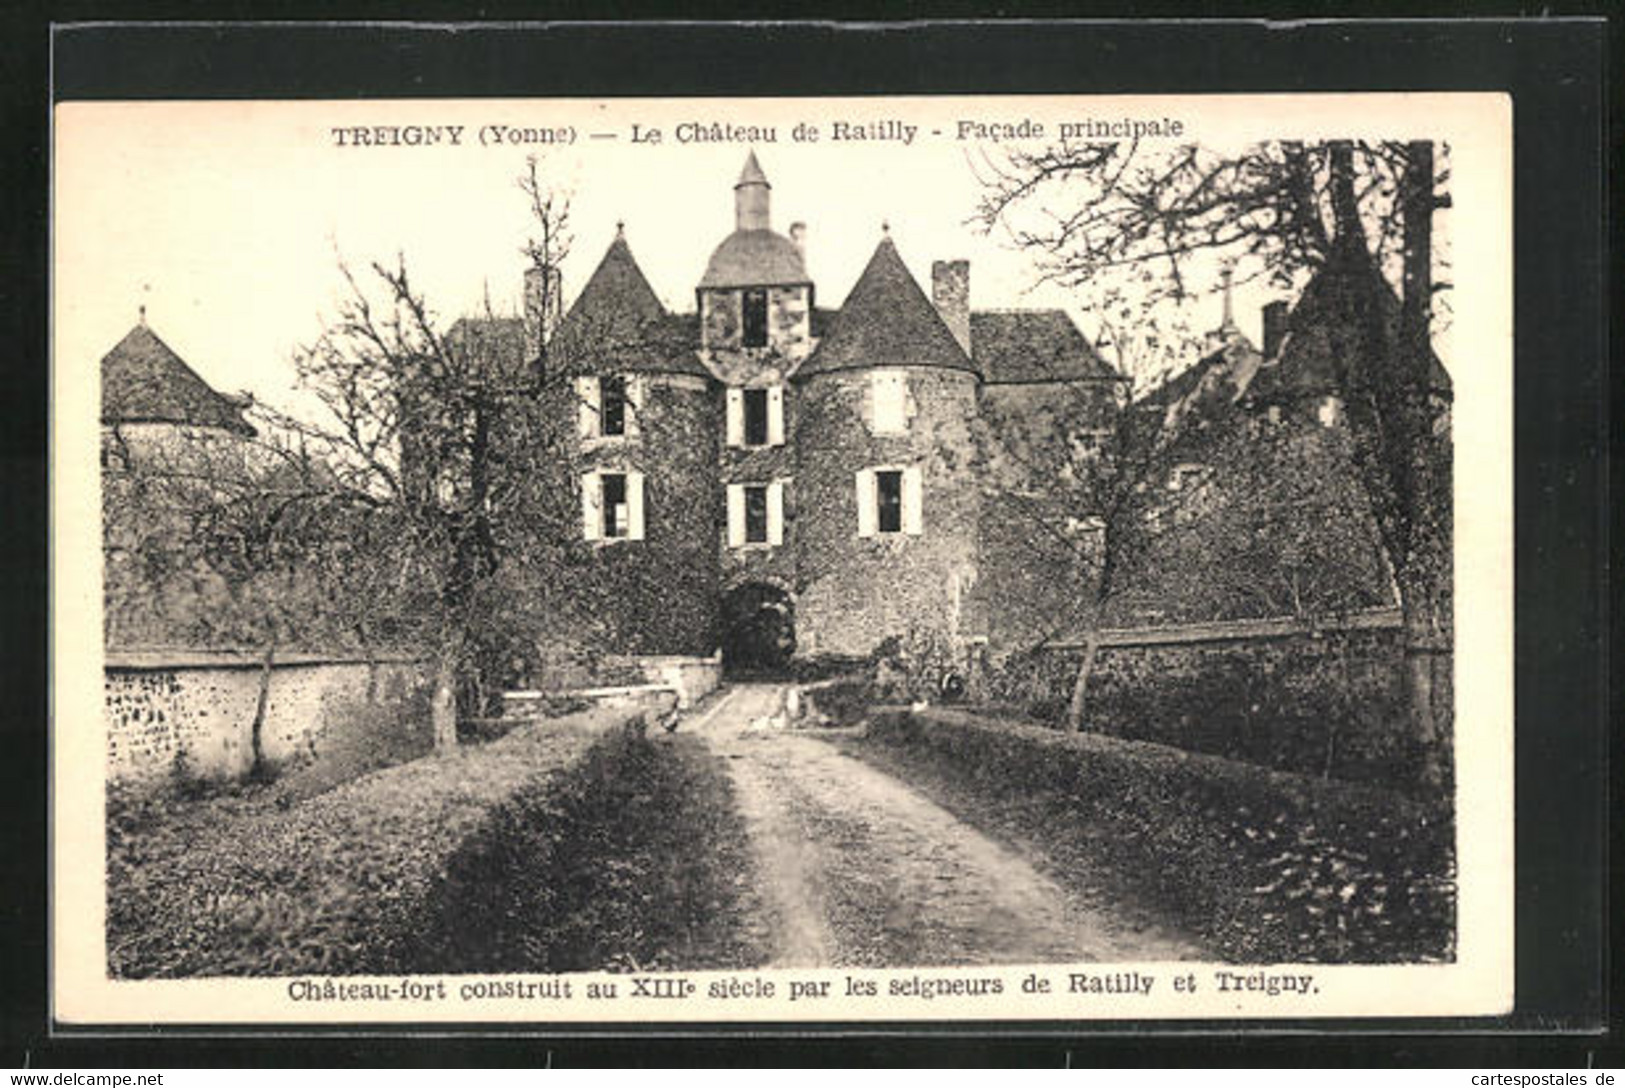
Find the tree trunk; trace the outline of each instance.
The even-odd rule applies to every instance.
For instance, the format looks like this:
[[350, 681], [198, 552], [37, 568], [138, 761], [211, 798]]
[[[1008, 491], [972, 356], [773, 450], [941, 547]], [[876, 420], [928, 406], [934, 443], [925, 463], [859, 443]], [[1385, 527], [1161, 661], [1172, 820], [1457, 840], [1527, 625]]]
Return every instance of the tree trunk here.
[[455, 654], [443, 653], [438, 658], [433, 694], [431, 700], [431, 719], [435, 751], [440, 752], [452, 750], [457, 746], [456, 677]]
[[1425, 140], [1406, 145], [1406, 165], [1402, 181], [1404, 238], [1398, 366], [1388, 376], [1401, 387], [1388, 394], [1398, 400], [1395, 414], [1406, 440], [1399, 469], [1400, 493], [1410, 500], [1404, 576], [1399, 578], [1404, 629], [1405, 681], [1412, 736], [1419, 749], [1418, 781], [1426, 787], [1438, 787], [1446, 780], [1434, 684], [1435, 660], [1446, 647], [1447, 627], [1441, 615], [1441, 586], [1450, 576], [1449, 498], [1440, 491], [1429, 396], [1431, 380], [1431, 248], [1434, 172], [1433, 145]]
[[262, 657], [255, 711], [250, 727], [251, 757], [250, 776], [255, 779], [263, 778], [267, 770], [263, 740], [263, 729], [268, 707], [270, 686], [274, 664], [276, 644], [274, 639], [267, 644]]
[[1082, 731], [1084, 717], [1087, 707], [1087, 691], [1098, 653], [1100, 639], [1098, 622], [1092, 623], [1085, 637], [1083, 652], [1075, 678], [1069, 702], [1066, 721], [1068, 731], [1075, 733]]

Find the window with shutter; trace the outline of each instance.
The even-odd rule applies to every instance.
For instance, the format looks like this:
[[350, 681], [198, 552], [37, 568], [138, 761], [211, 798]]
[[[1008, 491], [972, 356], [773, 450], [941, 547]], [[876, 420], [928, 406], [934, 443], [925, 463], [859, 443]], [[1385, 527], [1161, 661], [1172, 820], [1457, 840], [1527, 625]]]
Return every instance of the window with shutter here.
[[747, 544], [765, 544], [769, 542], [768, 521], [768, 487], [764, 485], [745, 485], [743, 489], [744, 495], [744, 539]]
[[583, 519], [583, 538], [589, 541], [601, 540], [603, 527], [602, 494], [598, 475], [590, 472], [582, 475], [581, 480], [582, 511]]
[[578, 434], [583, 439], [597, 437], [599, 433], [599, 382], [596, 377], [579, 376], [574, 380], [578, 406]]
[[768, 545], [779, 546], [783, 544], [784, 510], [784, 482], [776, 481], [768, 485], [767, 502], [767, 523]]
[[626, 432], [627, 412], [627, 381], [625, 377], [617, 375], [600, 378], [600, 399], [599, 414], [601, 430], [600, 434], [605, 437], [623, 436]]
[[621, 473], [604, 473], [599, 475], [603, 518], [602, 539], [619, 539], [627, 536], [630, 522], [628, 509], [627, 476]]
[[726, 442], [729, 447], [738, 447], [743, 445], [745, 440], [744, 409], [744, 390], [737, 388], [728, 388], [726, 392], [725, 414]]
[[910, 467], [901, 472], [901, 527], [903, 532], [909, 535], [920, 535], [923, 530], [922, 487], [921, 471], [919, 467]]
[[763, 387], [743, 390], [744, 434], [744, 444], [748, 446], [763, 446], [769, 443], [769, 401], [768, 390]]
[[768, 431], [767, 441], [769, 445], [779, 446], [785, 444], [784, 395], [784, 388], [780, 385], [769, 386], [767, 393], [768, 400], [767, 407]]
[[903, 472], [896, 470], [882, 470], [874, 473], [876, 497], [876, 528], [879, 533], [900, 533], [903, 529]]

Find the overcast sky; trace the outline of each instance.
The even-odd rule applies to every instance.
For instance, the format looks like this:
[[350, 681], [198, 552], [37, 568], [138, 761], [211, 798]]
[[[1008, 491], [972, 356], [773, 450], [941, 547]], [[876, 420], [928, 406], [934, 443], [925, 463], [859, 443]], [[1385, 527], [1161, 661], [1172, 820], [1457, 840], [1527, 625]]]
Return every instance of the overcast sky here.
[[[574, 250], [564, 269], [566, 300], [574, 297], [624, 220], [632, 251], [668, 308], [691, 311], [694, 287], [712, 250], [733, 228], [733, 185], [752, 145], [771, 182], [775, 230], [806, 222], [808, 264], [822, 306], [839, 305], [875, 247], [884, 222], [914, 275], [928, 291], [932, 259], [969, 258], [974, 307], [1074, 305], [1068, 292], [1036, 285], [1032, 260], [969, 226], [979, 187], [967, 158], [979, 145], [954, 139], [957, 114], [1019, 119], [1032, 111], [1020, 100], [977, 113], [947, 100], [904, 110], [875, 101], [661, 102], [184, 103], [69, 105], [57, 110], [56, 209], [57, 363], [68, 374], [90, 368], [131, 328], [145, 303], [150, 326], [212, 385], [287, 403], [293, 349], [313, 337], [339, 295], [338, 253], [357, 265], [401, 251], [427, 298], [445, 317], [478, 310], [487, 284], [497, 308], [518, 312], [528, 211], [514, 183], [532, 146], [480, 146], [480, 126], [575, 127], [576, 144], [542, 151], [545, 177], [573, 194]], [[357, 147], [331, 130], [358, 125], [462, 125], [461, 145]], [[677, 124], [712, 121], [775, 128], [778, 142], [677, 142]], [[836, 121], [870, 134], [898, 134], [897, 122], [920, 125], [912, 140], [829, 141]], [[663, 131], [658, 147], [629, 143], [633, 123]], [[819, 125], [823, 137], [816, 145], [790, 139], [798, 121]], [[1244, 305], [1244, 327], [1256, 326], [1255, 306]]]
[[[733, 228], [733, 185], [752, 146], [770, 180], [774, 229], [806, 222], [808, 266], [822, 306], [838, 306], [879, 241], [884, 222], [917, 280], [928, 290], [932, 259], [969, 258], [973, 307], [1064, 306], [1090, 335], [1096, 327], [1068, 291], [1039, 283], [1032, 257], [969, 224], [981, 189], [971, 163], [984, 151], [998, 155], [997, 127], [1038, 119], [1048, 144], [1064, 121], [1183, 118], [1181, 139], [1218, 147], [1324, 129], [1333, 117], [1324, 98], [1102, 98], [292, 102], [67, 104], [55, 112], [54, 296], [56, 381], [94, 381], [100, 358], [132, 327], [144, 303], [150, 327], [218, 390], [248, 390], [273, 403], [294, 407], [292, 352], [313, 339], [340, 294], [339, 254], [358, 267], [403, 251], [415, 281], [444, 320], [479, 310], [486, 289], [499, 310], [518, 313], [528, 209], [515, 183], [534, 144], [491, 143], [488, 126], [575, 131], [575, 142], [540, 148], [545, 179], [572, 194], [574, 249], [564, 269], [566, 301], [573, 298], [623, 222], [633, 253], [668, 308], [686, 312], [710, 252]], [[356, 146], [355, 126], [441, 126], [437, 146]], [[1397, 95], [1389, 102], [1363, 98], [1346, 115], [1393, 129], [1418, 118]], [[1235, 314], [1244, 332], [1259, 340], [1259, 307], [1272, 296], [1263, 288], [1238, 291]], [[679, 126], [714, 123], [772, 131], [722, 141], [690, 138]], [[1218, 324], [1221, 303], [1210, 294], [1191, 315], [1198, 329]], [[662, 133], [659, 144], [631, 142], [633, 126]], [[817, 143], [793, 139], [798, 123], [818, 126]], [[983, 126], [980, 140], [958, 138], [966, 120]], [[836, 140], [838, 125], [866, 139]], [[457, 146], [444, 134], [447, 126], [462, 126]]]

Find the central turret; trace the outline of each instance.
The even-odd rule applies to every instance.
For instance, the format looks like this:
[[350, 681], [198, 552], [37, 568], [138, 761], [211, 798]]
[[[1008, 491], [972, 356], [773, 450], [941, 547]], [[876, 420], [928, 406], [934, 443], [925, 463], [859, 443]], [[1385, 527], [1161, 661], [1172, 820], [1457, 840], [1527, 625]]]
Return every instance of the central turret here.
[[773, 231], [771, 219], [771, 186], [753, 151], [749, 154], [734, 188], [735, 230], [714, 250], [696, 290], [701, 320], [703, 357], [721, 381], [739, 386], [756, 381], [781, 381], [812, 350], [810, 319], [813, 303], [813, 285], [807, 273], [800, 241], [802, 227], [797, 223], [797, 241]]
[[771, 187], [752, 150], [748, 157], [735, 188], [736, 220], [736, 231], [767, 231], [771, 229], [770, 214], [770, 201]]

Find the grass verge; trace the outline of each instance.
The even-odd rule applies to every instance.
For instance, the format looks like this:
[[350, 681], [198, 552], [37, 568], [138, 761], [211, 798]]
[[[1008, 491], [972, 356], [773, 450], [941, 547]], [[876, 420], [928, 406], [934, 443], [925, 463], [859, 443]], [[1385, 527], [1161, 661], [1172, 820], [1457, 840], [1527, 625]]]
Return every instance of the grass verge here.
[[572, 769], [550, 783], [518, 792], [450, 860], [397, 958], [397, 969], [427, 972], [732, 969], [759, 966], [767, 957], [748, 922], [757, 913], [746, 832], [722, 761], [696, 736], [646, 736], [642, 729], [626, 728], [603, 736]]
[[516, 730], [496, 741], [383, 769], [302, 801], [276, 792], [276, 787], [246, 788], [192, 802], [160, 797], [108, 805], [107, 945], [109, 973], [116, 978], [362, 973], [389, 969], [399, 934], [420, 917], [423, 903], [449, 859], [503, 804], [523, 789], [541, 788], [580, 759], [605, 731], [627, 720], [633, 712], [598, 710]]
[[1308, 779], [1158, 745], [1055, 731], [935, 709], [921, 714], [887, 713], [875, 718], [866, 737], [841, 741], [846, 750], [925, 791], [974, 827], [1035, 846], [1053, 876], [1087, 894], [1102, 888], [1175, 921], [1224, 958], [1235, 962], [1438, 963], [1454, 958], [1455, 908], [1453, 825], [1448, 808], [1369, 787]]

